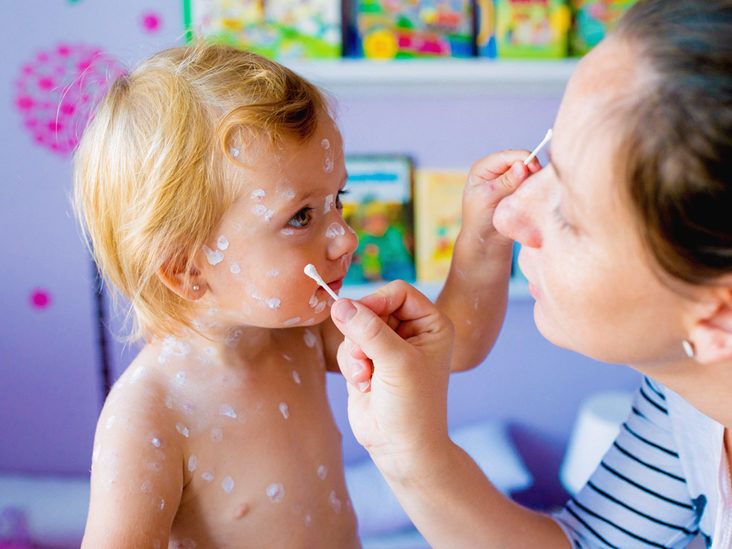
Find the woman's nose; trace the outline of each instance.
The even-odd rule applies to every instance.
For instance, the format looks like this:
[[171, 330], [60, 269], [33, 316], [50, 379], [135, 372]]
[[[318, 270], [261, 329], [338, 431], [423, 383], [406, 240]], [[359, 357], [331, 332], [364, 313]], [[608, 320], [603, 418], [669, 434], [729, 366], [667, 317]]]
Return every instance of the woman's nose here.
[[326, 236], [329, 240], [328, 249], [328, 258], [332, 260], [339, 260], [342, 256], [352, 254], [356, 249], [358, 245], [358, 238], [355, 232], [347, 225], [343, 219], [333, 222], [329, 225], [326, 231]]
[[527, 181], [515, 192], [501, 201], [494, 212], [493, 222], [498, 232], [507, 237], [518, 242], [523, 246], [538, 248], [542, 246], [542, 237], [537, 222], [537, 215], [538, 211], [536, 207], [537, 197], [531, 181]]

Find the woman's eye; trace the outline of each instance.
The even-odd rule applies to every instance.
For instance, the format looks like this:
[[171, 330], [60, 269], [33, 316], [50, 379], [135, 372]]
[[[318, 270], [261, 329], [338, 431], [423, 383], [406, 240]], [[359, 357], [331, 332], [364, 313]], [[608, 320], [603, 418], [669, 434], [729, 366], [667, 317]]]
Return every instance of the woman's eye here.
[[342, 197], [346, 195], [350, 192], [349, 191], [345, 189], [343, 189], [338, 191], [336, 201], [336, 206], [338, 210], [343, 210]]
[[554, 215], [561, 228], [574, 232], [575, 230], [574, 226], [569, 223], [562, 213], [560, 205], [556, 205], [558, 206], [554, 209]]
[[300, 210], [288, 221], [288, 225], [295, 228], [304, 228], [311, 222], [312, 218], [312, 208], [306, 207]]

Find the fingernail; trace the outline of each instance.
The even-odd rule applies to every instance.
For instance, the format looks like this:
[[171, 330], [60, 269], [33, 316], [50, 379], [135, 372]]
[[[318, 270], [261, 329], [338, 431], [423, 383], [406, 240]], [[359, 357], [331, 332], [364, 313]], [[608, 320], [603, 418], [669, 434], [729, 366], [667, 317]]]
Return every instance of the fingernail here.
[[348, 322], [356, 313], [356, 309], [354, 305], [348, 300], [340, 299], [332, 306], [331, 311], [333, 317], [337, 320], [344, 323]]
[[354, 361], [350, 364], [352, 365], [351, 378], [355, 380], [355, 379], [359, 378], [365, 369], [364, 365], [362, 363]]
[[360, 392], [365, 392], [369, 387], [371, 382], [365, 381], [358, 384], [357, 387]]

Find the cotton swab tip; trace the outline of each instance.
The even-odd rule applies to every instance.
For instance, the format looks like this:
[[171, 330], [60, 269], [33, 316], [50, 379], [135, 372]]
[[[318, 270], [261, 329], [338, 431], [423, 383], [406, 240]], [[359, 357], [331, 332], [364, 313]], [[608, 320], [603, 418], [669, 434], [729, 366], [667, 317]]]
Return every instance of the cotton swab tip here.
[[526, 167], [538, 154], [551, 139], [553, 135], [553, 130], [549, 129], [543, 139], [531, 153], [523, 162]]
[[304, 269], [304, 273], [311, 278], [329, 294], [334, 300], [338, 300], [338, 296], [325, 282], [319, 274], [316, 268], [313, 264], [307, 264]]

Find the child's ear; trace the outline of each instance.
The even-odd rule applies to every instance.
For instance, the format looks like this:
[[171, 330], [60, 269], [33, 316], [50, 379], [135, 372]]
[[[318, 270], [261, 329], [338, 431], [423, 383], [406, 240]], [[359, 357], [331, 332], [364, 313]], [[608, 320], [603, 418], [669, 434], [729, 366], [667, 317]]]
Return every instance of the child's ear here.
[[704, 364], [716, 364], [732, 360], [732, 284], [730, 286], [713, 290], [717, 306], [712, 312], [699, 319], [693, 327], [690, 333], [690, 339], [695, 351], [695, 361]]
[[200, 270], [194, 266], [191, 267], [189, 272], [186, 276], [186, 266], [184, 261], [168, 260], [158, 270], [157, 274], [162, 283], [172, 291], [184, 299], [192, 301], [198, 300], [206, 293], [208, 286], [203, 278]]

